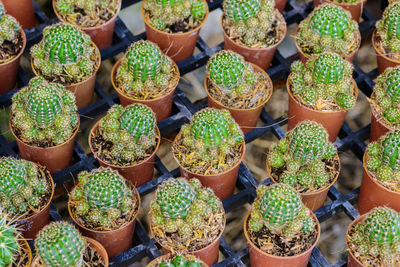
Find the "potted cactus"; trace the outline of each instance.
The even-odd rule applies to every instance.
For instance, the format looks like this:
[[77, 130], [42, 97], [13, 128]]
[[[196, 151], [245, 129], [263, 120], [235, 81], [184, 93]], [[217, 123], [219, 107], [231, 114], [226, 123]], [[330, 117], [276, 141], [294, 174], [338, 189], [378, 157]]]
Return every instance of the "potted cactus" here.
[[300, 122], [306, 120], [312, 120], [321, 124], [327, 129], [331, 143], [335, 140], [347, 113], [355, 104], [358, 94], [358, 88], [352, 76], [353, 68], [352, 64], [343, 59], [337, 54], [329, 52], [325, 52], [314, 56], [305, 63], [298, 61], [294, 62], [291, 67], [291, 72], [287, 80], [287, 90], [289, 95], [288, 116], [288, 129], [291, 130]]
[[127, 50], [123, 58], [116, 62], [111, 73], [111, 81], [115, 90], [117, 91], [121, 104], [124, 106], [134, 103], [140, 103], [149, 106], [156, 114], [157, 121], [160, 121], [170, 116], [172, 107], [174, 91], [179, 82], [180, 76], [178, 67], [169, 57], [165, 55], [157, 45], [149, 41], [139, 41], [132, 44]]
[[141, 14], [145, 23], [147, 39], [155, 43], [170, 57], [176, 62], [178, 62], [188, 57], [192, 56], [201, 27], [204, 25], [209, 13], [207, 2], [204, 0], [179, 0], [175, 1], [163, 0], [144, 0], [141, 7]]
[[0, 95], [4, 94], [11, 90], [15, 87], [18, 68], [21, 56], [24, 51], [26, 44], [26, 37], [24, 32], [17, 20], [13, 17], [9, 15], [5, 14], [5, 9], [1, 1], [0, 4], [0, 33], [1, 31], [0, 40], [0, 85], [1, 83], [0, 91]]
[[121, 0], [101, 0], [103, 1], [91, 0], [80, 1], [72, 0], [53, 0], [53, 9], [59, 20], [65, 23], [70, 23], [76, 26], [88, 34], [99, 49], [104, 49], [112, 44], [113, 33], [116, 19], [121, 7]]
[[279, 11], [275, 9], [275, 5], [274, 0], [251, 0], [247, 1], [239, 0], [224, 0], [223, 5], [224, 12], [221, 21], [224, 37], [224, 49], [232, 50], [242, 55], [248, 61], [259, 66], [263, 69], [267, 69], [269, 67], [278, 45], [282, 42], [286, 34], [286, 24], [285, 20]]
[[108, 256], [103, 246], [95, 240], [87, 237], [83, 237], [75, 227], [69, 223], [65, 222], [52, 222], [40, 231], [35, 241], [35, 249], [38, 255], [33, 259], [32, 267], [72, 266], [77, 267], [91, 266], [94, 267], [108, 267]]
[[43, 39], [31, 48], [31, 63], [33, 71], [35, 75], [44, 77], [46, 80], [59, 83], [63, 85], [69, 90], [74, 93], [77, 101], [77, 105], [79, 109], [89, 104], [92, 99], [96, 78], [96, 74], [100, 66], [101, 60], [100, 52], [94, 43], [91, 41], [89, 36], [70, 24], [56, 24], [46, 27], [43, 31]]
[[392, 209], [385, 207], [377, 207], [368, 213], [359, 217], [350, 224], [346, 234], [346, 244], [348, 252], [348, 266], [356, 267], [371, 266], [400, 266], [400, 214]]
[[313, 213], [302, 204], [300, 195], [290, 186], [283, 184], [275, 184], [270, 186], [260, 185], [257, 189], [257, 196], [252, 206], [251, 210], [244, 220], [244, 233], [249, 245], [250, 259], [251, 265], [255, 267], [280, 266], [307, 266], [312, 250], [317, 243], [320, 235], [320, 227], [317, 219]]
[[304, 63], [313, 54], [319, 54], [323, 52], [334, 52], [351, 62], [353, 61], [355, 54], [358, 50], [361, 43], [361, 36], [358, 27], [358, 23], [352, 19], [349, 12], [338, 6], [331, 4], [323, 4], [315, 9], [307, 18], [300, 23], [297, 29], [295, 37], [295, 43], [300, 54], [300, 58]]
[[82, 171], [78, 177], [79, 182], [69, 195], [68, 208], [70, 216], [84, 235], [94, 239], [101, 243], [107, 251], [109, 257], [112, 258], [132, 247], [132, 242], [136, 217], [138, 213], [140, 205], [140, 196], [136, 189], [130, 182], [126, 180], [115, 171], [109, 168], [101, 167], [90, 172]]
[[208, 106], [211, 107], [229, 110], [232, 116], [239, 125], [244, 133], [253, 129], [256, 125], [261, 112], [265, 104], [272, 95], [273, 85], [271, 80], [268, 75], [261, 68], [256, 65], [246, 62], [242, 56], [234, 52], [227, 50], [222, 50], [211, 58], [208, 62], [204, 84], [208, 98]]
[[394, 67], [400, 65], [400, 30], [397, 25], [400, 23], [400, 0], [389, 0], [389, 6], [385, 10], [382, 16], [382, 20], [377, 21], [376, 25], [376, 29], [372, 36], [372, 44], [375, 50], [377, 57], [378, 69], [379, 73], [383, 73], [386, 68], [390, 67]]
[[363, 214], [378, 206], [386, 206], [400, 212], [400, 156], [399, 152], [400, 148], [400, 131], [396, 129], [396, 131], [388, 133], [380, 138], [378, 141], [370, 143], [363, 157], [363, 174], [360, 194], [358, 200], [358, 210], [360, 214]]
[[189, 254], [183, 254], [177, 253], [175, 254], [170, 254], [164, 255], [155, 259], [149, 263], [146, 267], [208, 267], [208, 265], [194, 256]]
[[35, 26], [36, 26], [36, 18], [35, 18], [33, 2], [32, 0], [1, 0], [2, 4], [3, 4], [7, 14], [8, 14], [14, 17], [21, 25], [23, 29], [31, 28]]
[[74, 139], [79, 127], [79, 118], [74, 95], [65, 89], [62, 85], [55, 83], [49, 83], [41, 77], [36, 77], [31, 79], [28, 86], [22, 89], [12, 97], [12, 101], [10, 122], [9, 123], [11, 131], [15, 138], [22, 158], [36, 162], [46, 167], [52, 174], [68, 166], [71, 160], [73, 151]]
[[357, 22], [360, 20], [363, 10], [364, 7], [367, 1], [368, 0], [314, 0], [314, 8], [315, 8], [324, 3], [331, 3], [337, 5], [350, 12], [353, 20]]
[[150, 229], [156, 241], [162, 246], [165, 254], [174, 251], [192, 254], [210, 266], [218, 261], [218, 250], [220, 238], [225, 227], [225, 213], [221, 202], [211, 189], [202, 187], [200, 181], [194, 178], [190, 180], [183, 178], [172, 178], [163, 182], [157, 189], [153, 200], [150, 205]]
[[211, 108], [206, 108], [196, 113], [192, 118], [189, 124], [184, 125], [176, 137], [172, 145], [173, 155], [179, 166], [181, 175], [186, 178], [198, 178], [205, 187], [210, 187], [220, 199], [225, 199], [233, 193], [236, 183], [239, 167], [245, 153], [245, 144], [243, 134], [238, 125], [231, 116], [227, 110], [219, 110]]
[[120, 105], [115, 105], [108, 111], [107, 115], [95, 124], [92, 128], [89, 135], [89, 145], [92, 152], [99, 161], [101, 166], [108, 167], [118, 171], [123, 177], [129, 180], [136, 186], [140, 186], [153, 178], [155, 155], [160, 143], [160, 133], [156, 124], [155, 116], [149, 107], [139, 104], [133, 104], [124, 108]]
[[283, 138], [277, 143], [273, 145], [268, 154], [266, 164], [268, 173], [274, 182], [288, 184], [294, 188], [299, 192], [306, 207], [314, 211], [323, 206], [330, 187], [334, 184], [338, 177], [340, 172], [340, 160], [335, 146], [328, 141], [328, 136], [326, 131], [321, 125], [311, 121], [305, 121], [300, 123]]

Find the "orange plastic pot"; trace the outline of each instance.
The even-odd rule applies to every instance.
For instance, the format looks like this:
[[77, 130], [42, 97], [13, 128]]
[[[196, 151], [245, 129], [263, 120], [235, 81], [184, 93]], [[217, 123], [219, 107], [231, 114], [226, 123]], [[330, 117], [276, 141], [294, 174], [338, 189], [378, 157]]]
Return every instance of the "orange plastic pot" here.
[[[287, 80], [287, 89], [289, 97], [288, 114], [288, 130], [292, 129], [299, 123], [306, 120], [311, 120], [320, 123], [327, 131], [329, 135], [329, 141], [334, 142], [338, 134], [346, 116], [348, 111], [322, 111], [314, 110], [305, 106], [297, 101], [292, 94], [289, 81], [291, 76], [290, 74]], [[358, 90], [357, 85], [352, 78], [353, 87], [354, 86], [355, 94], [356, 100], [358, 96]]]
[[280, 11], [278, 12], [283, 13], [284, 10], [287, 2], [287, 0], [275, 0], [275, 7]]
[[334, 4], [341, 7], [346, 10], [350, 12], [353, 20], [354, 20], [357, 22], [359, 22], [362, 12], [367, 0], [363, 0], [356, 3], [336, 3], [332, 1], [328, 0], [314, 0], [314, 8], [324, 3], [329, 3]]
[[[107, 252], [109, 258], [113, 259], [112, 258], [125, 251], [131, 248], [133, 243], [133, 236], [135, 225], [136, 219], [138, 212], [136, 214], [134, 218], [129, 222], [118, 229], [109, 231], [98, 231], [92, 230], [80, 224], [72, 214], [70, 202], [68, 202], [68, 208], [69, 214], [72, 219], [77, 226], [79, 230], [83, 235], [91, 238], [99, 242], [104, 248]], [[135, 189], [138, 201], [138, 211], [140, 207], [140, 196], [136, 188]]]
[[400, 60], [398, 60], [392, 59], [385, 55], [379, 50], [378, 51], [377, 46], [375, 42], [376, 30], [375, 30], [372, 35], [372, 45], [375, 51], [377, 56], [377, 60], [378, 70], [379, 74], [382, 74], [387, 68], [392, 67], [400, 66]]
[[100, 121], [98, 121], [92, 128], [89, 135], [89, 146], [92, 152], [95, 157], [99, 162], [101, 166], [105, 167], [109, 167], [119, 172], [123, 177], [131, 182], [136, 187], [138, 187], [153, 179], [155, 156], [157, 151], [160, 144], [161, 135], [157, 126], [156, 127], [156, 131], [159, 137], [160, 137], [152, 154], [147, 158], [138, 164], [133, 165], [129, 166], [121, 166], [110, 164], [104, 161], [97, 156], [94, 151], [92, 144], [92, 139], [95, 131], [99, 126]]
[[17, 76], [20, 59], [25, 49], [26, 45], [26, 36], [23, 30], [21, 28], [20, 32], [23, 40], [23, 44], [20, 52], [11, 60], [7, 62], [0, 64], [0, 95], [7, 93], [15, 87]]
[[23, 159], [35, 162], [46, 167], [52, 174], [57, 172], [69, 166], [72, 158], [75, 137], [78, 131], [80, 124], [79, 115], [78, 118], [78, 123], [76, 128], [71, 137], [63, 143], [59, 145], [45, 148], [27, 144], [18, 138], [14, 132], [10, 117], [9, 126], [14, 137], [15, 137], [20, 154]]
[[377, 112], [373, 106], [372, 105], [370, 106], [371, 110], [371, 121], [370, 138], [370, 142], [372, 142], [377, 141], [377, 140], [388, 132], [393, 130], [393, 129], [386, 125], [384, 121], [378, 118]]
[[[172, 256], [171, 254], [167, 254], [162, 256], [161, 256], [153, 260], [148, 264], [147, 263], [146, 267], [158, 267], [158, 264], [163, 261], [165, 260], [169, 260]], [[187, 259], [191, 260], [195, 260], [201, 264], [201, 267], [208, 267], [208, 265], [202, 261], [196, 258], [195, 256], [191, 255], [181, 254]]]
[[[141, 9], [141, 14], [143, 19], [145, 23], [146, 33], [146, 38], [151, 41], [157, 44], [162, 50], [165, 53], [173, 60], [176, 62], [178, 62], [193, 55], [196, 44], [200, 31], [201, 27], [203, 26], [207, 19], [209, 12], [207, 7], [207, 12], [202, 22], [194, 29], [190, 31], [183, 33], [168, 33], [155, 29], [151, 24], [149, 20], [145, 15], [144, 6], [144, 2], [147, 0], [144, 0]], [[201, 0], [206, 4], [207, 3], [205, 0]]]
[[266, 72], [256, 65], [252, 63], [253, 66], [257, 72], [261, 72], [268, 81], [268, 87], [271, 88], [271, 93], [262, 103], [255, 107], [246, 109], [242, 109], [229, 107], [224, 105], [219, 101], [217, 100], [210, 94], [208, 86], [209, 79], [208, 79], [207, 75], [205, 76], [204, 85], [208, 98], [208, 106], [214, 108], [221, 109], [225, 109], [229, 111], [234, 119], [238, 124], [243, 132], [246, 133], [254, 129], [257, 123], [259, 117], [265, 105], [270, 98], [272, 94], [273, 84], [270, 78]]
[[36, 26], [36, 21], [34, 11], [33, 1], [31, 0], [3, 0], [1, 1], [3, 4], [7, 14], [9, 14], [15, 18], [20, 24], [23, 28], [24, 29], [31, 28], [35, 26]]
[[[257, 65], [264, 70], [269, 68], [272, 60], [274, 56], [276, 50], [279, 45], [285, 38], [287, 29], [285, 25], [285, 30], [283, 35], [280, 41], [274, 45], [266, 48], [251, 48], [247, 46], [240, 44], [229, 38], [229, 37], [225, 31], [223, 26], [223, 15], [221, 18], [221, 25], [224, 36], [224, 50], [231, 50], [243, 56], [245, 60]], [[285, 20], [281, 13], [277, 13], [280, 21], [286, 24]]]
[[247, 240], [249, 247], [250, 261], [252, 267], [269, 267], [273, 266], [286, 267], [303, 267], [307, 266], [312, 251], [318, 242], [320, 235], [320, 225], [317, 219], [312, 212], [312, 215], [317, 223], [317, 236], [316, 240], [312, 246], [308, 249], [302, 253], [292, 256], [275, 256], [271, 254], [268, 254], [257, 247], [250, 239], [248, 233], [247, 222], [251, 213], [248, 213], [244, 221], [244, 233]]
[[355, 256], [351, 249], [350, 248], [349, 243], [350, 245], [349, 234], [349, 230], [355, 225], [359, 223], [365, 219], [367, 215], [365, 214], [356, 218], [349, 226], [346, 233], [346, 243], [348, 254], [348, 258], [347, 267], [367, 267], [361, 263]]
[[[130, 96], [127, 96], [121, 89], [116, 86], [115, 81], [116, 73], [121, 63], [122, 58], [116, 62], [113, 68], [111, 74], [111, 80], [113, 87], [118, 93], [121, 105], [125, 107], [126, 106], [135, 103], [139, 103], [147, 106], [151, 108], [155, 114], [157, 122], [159, 122], [169, 117], [171, 114], [174, 93], [179, 81], [179, 78], [174, 86], [174, 89], [171, 90], [166, 94], [158, 98], [153, 99], [149, 100], [136, 99]], [[173, 62], [175, 68], [178, 76], [179, 77], [179, 69], [175, 62]]]
[[363, 174], [360, 192], [357, 205], [360, 215], [364, 214], [368, 212], [374, 208], [380, 206], [385, 206], [393, 209], [400, 212], [400, 193], [391, 190], [387, 188], [382, 185], [372, 176], [373, 174], [369, 172], [366, 166], [366, 155], [364, 152], [363, 163]]

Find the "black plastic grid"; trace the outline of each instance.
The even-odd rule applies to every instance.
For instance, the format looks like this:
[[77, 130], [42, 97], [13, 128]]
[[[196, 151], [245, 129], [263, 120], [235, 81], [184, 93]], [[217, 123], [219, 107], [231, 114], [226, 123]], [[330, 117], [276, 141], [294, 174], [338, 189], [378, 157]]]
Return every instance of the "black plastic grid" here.
[[[141, 223], [137, 220], [134, 236], [134, 241], [137, 245], [112, 259], [113, 266], [126, 266], [147, 257], [153, 259], [162, 255], [154, 240], [146, 231]], [[158, 124], [162, 137], [180, 128], [183, 124], [187, 123], [195, 112], [206, 106], [206, 102], [192, 104], [183, 92], [178, 87], [174, 96], [174, 110], [173, 115]], [[357, 199], [359, 192], [358, 188], [346, 194], [339, 192], [336, 187], [332, 186], [329, 191], [330, 202], [315, 212], [320, 222], [326, 221], [342, 211], [352, 220], [360, 215], [353, 206]], [[240, 167], [237, 185], [239, 192], [224, 200], [223, 205], [227, 213], [246, 203], [251, 203], [256, 195], [255, 190], [259, 183], [254, 177], [248, 168], [242, 163]], [[90, 170], [99, 166], [94, 157], [86, 154], [79, 143], [75, 141], [74, 150], [74, 164], [52, 176], [57, 188], [71, 181], [76, 174], [83, 170]], [[365, 141], [369, 135], [369, 125], [355, 132], [344, 122], [340, 131], [338, 139], [335, 143], [340, 153], [351, 149], [360, 161], [366, 146]], [[121, 20], [117, 18], [114, 36], [113, 45], [101, 51], [102, 61], [110, 58], [125, 50], [131, 43], [141, 39], [145, 39], [145, 32], [134, 36]], [[117, 93], [109, 94], [97, 82], [95, 92], [97, 96], [97, 101], [79, 110], [82, 122], [104, 113], [113, 105], [119, 102]], [[188, 73], [204, 65], [213, 54], [223, 48], [223, 43], [210, 48], [200, 37], [197, 42], [199, 53], [178, 63], [181, 75]], [[280, 139], [286, 134], [282, 127], [286, 122], [284, 115], [274, 119], [264, 110], [261, 115], [264, 126], [253, 130], [245, 135], [246, 144], [270, 132]], [[248, 248], [238, 251], [234, 251], [222, 236], [219, 248], [225, 258], [213, 266], [245, 266], [243, 259], [248, 258]], [[50, 19], [34, 1], [36, 17], [40, 23], [37, 27], [25, 30], [27, 37], [27, 52], [34, 43], [40, 41], [43, 28], [48, 25], [55, 23], [57, 19]], [[156, 186], [166, 179], [179, 176], [179, 169], [168, 170], [163, 164], [160, 158], [156, 157], [155, 167], [161, 175], [138, 188], [140, 195], [143, 196], [155, 190]], [[299, 22], [306, 17], [312, 9], [312, 2], [300, 6], [295, 0], [289, 0], [285, 8], [284, 16], [288, 25]], [[267, 71], [273, 81], [281, 79], [286, 79], [290, 71], [290, 63], [297, 58], [286, 59], [277, 50], [271, 66]], [[373, 80], [378, 74], [376, 69], [367, 73], [363, 72], [358, 65], [354, 63], [355, 70], [354, 76], [359, 88], [366, 96], [370, 96], [374, 84]], [[309, 266], [346, 266], [346, 258], [331, 265], [316, 247], [312, 253]], [[376, 19], [364, 9], [362, 17], [364, 21], [360, 25], [360, 31], [364, 38], [370, 36], [373, 31]], [[18, 157], [18, 149], [15, 141], [10, 143], [0, 133], [0, 155], [5, 155]], [[18, 74], [18, 88], [25, 86], [31, 77], [21, 67]], [[0, 107], [8, 107], [11, 103], [11, 97], [18, 90], [14, 90], [0, 97]], [[52, 203], [50, 212], [53, 220], [62, 220], [61, 216]], [[222, 0], [215, 0], [209, 3], [210, 11], [220, 8]], [[122, 8], [126, 8], [140, 0], [123, 0]], [[266, 184], [272, 183], [269, 177], [262, 182]], [[381, 6], [382, 10], [387, 3], [383, 0]]]

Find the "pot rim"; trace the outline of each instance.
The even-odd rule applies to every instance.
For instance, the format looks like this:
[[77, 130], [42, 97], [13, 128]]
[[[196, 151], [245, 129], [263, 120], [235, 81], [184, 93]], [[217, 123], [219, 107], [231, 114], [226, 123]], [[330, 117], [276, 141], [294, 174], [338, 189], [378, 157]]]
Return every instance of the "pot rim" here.
[[[386, 124], [385, 120], [384, 120], [377, 116], [378, 114], [378, 113], [374, 106], [370, 103], [370, 106], [371, 114], [375, 119], [377, 122], [378, 123], [385, 127], [388, 131], [394, 131], [394, 128]], [[373, 91], [372, 94], [370, 98], [372, 98], [372, 96], [374, 93]]]
[[[148, 267], [155, 267], [155, 263], [159, 260], [164, 259], [168, 259], [175, 254], [169, 253], [167, 254], [165, 254], [154, 259], [145, 266]], [[183, 253], [179, 253], [182, 255], [185, 257], [191, 257], [193, 259], [197, 259], [195, 260], [199, 262], [203, 265], [200, 267], [208, 267], [208, 265], [197, 257], [191, 254], [185, 252]], [[178, 253], [174, 253], [177, 254], [179, 254]]]
[[[32, 263], [32, 251], [29, 245], [27, 240], [23, 238], [23, 239], [19, 240], [24, 244], [22, 245], [26, 248], [25, 249], [28, 253], [28, 261], [26, 265], [24, 266], [26, 267], [30, 267]], [[6, 266], [8, 267], [12, 266], [10, 265], [12, 264], [8, 265]], [[22, 237], [22, 234], [19, 236]]]
[[364, 266], [354, 255], [353, 251], [351, 250], [349, 245], [350, 241], [348, 237], [349, 237], [349, 231], [352, 226], [357, 224], [365, 220], [367, 215], [371, 212], [368, 212], [368, 213], [361, 215], [354, 219], [349, 225], [346, 231], [346, 235], [345, 236], [346, 240], [345, 241], [346, 245], [346, 249], [350, 255], [347, 255], [357, 262], [360, 266]]
[[20, 58], [24, 52], [26, 47], [27, 39], [26, 40], [26, 35], [21, 25], [20, 31], [22, 39], [22, 46], [18, 54], [11, 59], [11, 60], [1, 63], [0, 66], [4, 66], [12, 63], [20, 59]]
[[386, 60], [391, 62], [395, 64], [400, 64], [400, 60], [392, 59], [387, 56], [383, 54], [382, 53], [379, 49], [378, 51], [375, 41], [375, 38], [377, 33], [377, 29], [375, 29], [372, 34], [372, 45], [377, 55], [382, 57]]
[[341, 6], [355, 6], [361, 3], [363, 4], [361, 5], [365, 5], [365, 4], [367, 0], [360, 0], [359, 2], [353, 3], [346, 3], [348, 2], [340, 3], [336, 3], [331, 0], [317, 0], [321, 3], [319, 4], [323, 4], [327, 2], [333, 4]]

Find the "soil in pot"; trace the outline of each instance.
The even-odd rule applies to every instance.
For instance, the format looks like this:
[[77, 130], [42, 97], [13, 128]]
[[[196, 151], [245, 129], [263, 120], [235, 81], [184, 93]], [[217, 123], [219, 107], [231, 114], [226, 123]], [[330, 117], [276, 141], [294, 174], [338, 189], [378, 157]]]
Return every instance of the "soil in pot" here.
[[22, 31], [19, 31], [14, 39], [10, 41], [5, 39], [3, 43], [0, 47], [0, 64], [4, 64], [10, 61], [18, 55], [24, 47], [25, 35]]

